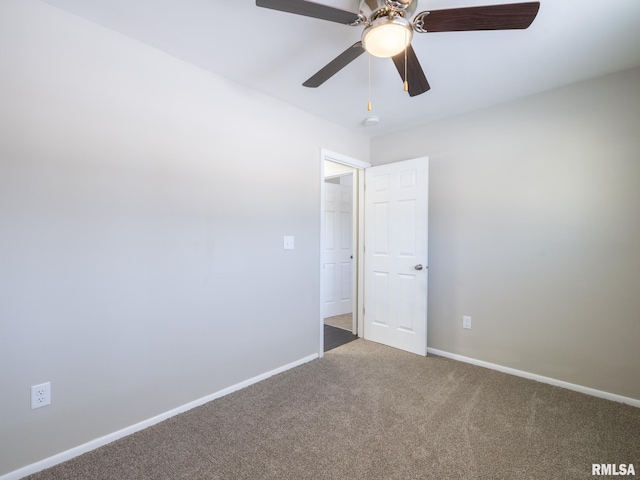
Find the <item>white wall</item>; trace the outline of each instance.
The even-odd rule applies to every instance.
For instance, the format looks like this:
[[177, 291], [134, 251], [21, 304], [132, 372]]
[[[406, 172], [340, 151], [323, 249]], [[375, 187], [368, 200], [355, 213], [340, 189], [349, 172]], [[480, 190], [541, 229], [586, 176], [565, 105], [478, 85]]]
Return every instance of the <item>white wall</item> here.
[[[430, 156], [429, 347], [621, 395], [640, 400], [640, 68], [548, 92], [474, 113], [375, 138], [371, 144], [371, 163], [379, 164], [426, 155]], [[462, 330], [462, 315], [473, 316], [473, 330]]]
[[[272, 99], [242, 87], [35, 0], [3, 0], [0, 9], [0, 475], [130, 425], [317, 352], [319, 343], [319, 146], [367, 160], [368, 140]], [[29, 385], [52, 381], [52, 406], [30, 411]], [[283, 251], [282, 235], [295, 235], [296, 251]]]

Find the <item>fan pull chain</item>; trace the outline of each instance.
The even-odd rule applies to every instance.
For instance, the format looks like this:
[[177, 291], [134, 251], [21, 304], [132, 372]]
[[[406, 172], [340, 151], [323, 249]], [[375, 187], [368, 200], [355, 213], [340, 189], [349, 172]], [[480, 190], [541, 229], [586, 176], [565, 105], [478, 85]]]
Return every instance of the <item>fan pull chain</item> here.
[[409, 88], [408, 84], [407, 71], [407, 46], [408, 48], [407, 41], [407, 33], [405, 30], [405, 39], [404, 60], [404, 92], [408, 92]]
[[372, 111], [371, 96], [371, 56], [372, 55], [368, 54], [368, 102], [367, 107], [368, 111]]

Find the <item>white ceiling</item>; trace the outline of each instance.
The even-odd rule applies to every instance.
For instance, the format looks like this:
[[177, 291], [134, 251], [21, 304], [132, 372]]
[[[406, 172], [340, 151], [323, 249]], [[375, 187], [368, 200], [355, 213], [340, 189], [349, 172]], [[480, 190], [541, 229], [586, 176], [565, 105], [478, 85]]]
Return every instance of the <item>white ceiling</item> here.
[[[411, 98], [403, 91], [400, 77], [391, 60], [371, 57], [371, 113], [367, 112], [369, 55], [364, 54], [317, 89], [304, 88], [301, 83], [359, 39], [363, 27], [353, 27], [257, 7], [254, 0], [45, 0], [46, 2], [159, 49], [167, 53], [365, 135], [373, 136], [496, 104], [586, 79], [640, 66], [640, 0], [542, 0], [539, 15], [528, 30], [414, 34], [413, 45], [431, 86], [427, 93]], [[417, 11], [501, 3], [511, 3], [505, 0], [419, 0]], [[358, 12], [359, 0], [320, 0], [320, 2], [350, 11]], [[369, 115], [379, 116], [380, 125], [366, 128], [361, 122]]]

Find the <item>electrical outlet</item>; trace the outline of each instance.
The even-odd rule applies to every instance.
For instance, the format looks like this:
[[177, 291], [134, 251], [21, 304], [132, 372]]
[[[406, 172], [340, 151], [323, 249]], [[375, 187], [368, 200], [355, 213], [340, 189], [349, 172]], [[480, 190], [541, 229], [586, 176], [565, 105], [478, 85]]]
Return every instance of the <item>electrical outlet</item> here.
[[51, 386], [50, 381], [42, 384], [31, 386], [31, 409], [40, 408], [51, 404]]
[[294, 237], [292, 236], [284, 236], [284, 238], [283, 245], [285, 250], [292, 250], [295, 248], [294, 243]]
[[463, 328], [467, 329], [471, 329], [471, 322], [472, 318], [469, 316], [463, 316]]

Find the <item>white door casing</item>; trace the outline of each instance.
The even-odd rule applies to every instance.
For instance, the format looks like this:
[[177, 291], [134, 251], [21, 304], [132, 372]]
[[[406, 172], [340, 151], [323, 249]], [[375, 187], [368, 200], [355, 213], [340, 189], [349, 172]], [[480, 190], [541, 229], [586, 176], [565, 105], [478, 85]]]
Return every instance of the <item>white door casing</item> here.
[[351, 313], [353, 304], [352, 295], [353, 264], [352, 260], [353, 252], [352, 240], [353, 236], [352, 222], [353, 218], [352, 186], [325, 182], [324, 186], [325, 190], [323, 261], [323, 314], [325, 318], [337, 315]]
[[365, 201], [364, 306], [364, 335], [366, 339], [425, 356], [427, 347], [428, 220], [428, 158], [424, 157], [365, 169]]

